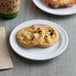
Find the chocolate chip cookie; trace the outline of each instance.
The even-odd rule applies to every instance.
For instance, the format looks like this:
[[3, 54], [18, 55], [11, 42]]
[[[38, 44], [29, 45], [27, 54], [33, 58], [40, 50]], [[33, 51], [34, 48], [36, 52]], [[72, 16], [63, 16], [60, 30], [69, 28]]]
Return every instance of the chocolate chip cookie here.
[[44, 29], [43, 33], [44, 31], [44, 35], [40, 40], [40, 41], [38, 45], [38, 47], [47, 47], [51, 46], [56, 42], [59, 40], [59, 34], [56, 29], [51, 27], [47, 25], [44, 25], [42, 28], [43, 31]]
[[31, 26], [25, 27], [18, 31], [16, 35], [16, 39], [18, 43], [19, 44], [24, 47], [35, 47], [33, 46], [42, 47], [46, 47], [44, 48], [51, 46], [56, 42], [59, 40], [59, 33], [56, 31], [57, 30], [47, 25], [33, 25]]
[[17, 32], [16, 37], [17, 42], [22, 46], [25, 47], [30, 47], [37, 46], [40, 38], [44, 35], [43, 34], [41, 27], [39, 26], [31, 25], [33, 26], [26, 27]]

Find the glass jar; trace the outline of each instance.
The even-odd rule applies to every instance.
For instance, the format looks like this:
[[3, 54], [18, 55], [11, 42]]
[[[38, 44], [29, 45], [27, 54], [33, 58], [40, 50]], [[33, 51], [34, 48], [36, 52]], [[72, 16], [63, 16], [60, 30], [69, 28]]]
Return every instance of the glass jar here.
[[15, 18], [18, 14], [19, 8], [20, 10], [20, 0], [0, 0], [0, 17], [4, 19], [11, 19]]

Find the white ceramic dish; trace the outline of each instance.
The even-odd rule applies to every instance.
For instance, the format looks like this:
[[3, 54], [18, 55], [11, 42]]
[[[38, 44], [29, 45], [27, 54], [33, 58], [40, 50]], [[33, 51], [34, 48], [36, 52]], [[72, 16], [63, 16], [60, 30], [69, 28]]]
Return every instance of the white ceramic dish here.
[[[10, 44], [12, 48], [14, 51], [15, 52], [19, 55], [25, 58], [33, 60], [41, 60], [39, 61], [43, 60], [46, 60], [51, 59], [55, 57], [56, 57], [62, 53], [63, 53], [63, 52], [66, 48], [68, 44], [68, 36], [64, 29], [62, 27], [55, 23], [51, 21], [43, 20], [39, 19], [41, 20], [35, 20], [27, 21], [23, 23], [22, 23], [15, 28], [10, 35]], [[16, 34], [21, 28], [31, 25], [39, 25], [40, 24], [44, 24], [42, 25], [46, 24], [44, 25], [50, 25], [58, 30], [59, 34], [60, 34], [60, 38], [59, 41], [52, 46], [47, 48], [39, 48], [35, 47], [26, 49], [28, 48], [24, 48], [18, 45], [16, 41]]]
[[43, 4], [42, 0], [32, 0], [35, 5], [43, 11], [49, 13], [49, 14], [60, 15], [69, 15], [76, 14], [76, 6], [68, 7], [69, 8], [64, 8], [54, 9], [50, 7], [44, 3]]

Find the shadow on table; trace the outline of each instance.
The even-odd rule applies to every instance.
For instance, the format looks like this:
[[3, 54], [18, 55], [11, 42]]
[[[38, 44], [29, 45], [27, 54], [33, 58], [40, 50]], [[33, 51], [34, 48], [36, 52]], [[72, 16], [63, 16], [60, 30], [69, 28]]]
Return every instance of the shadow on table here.
[[[33, 65], [41, 65], [46, 64], [50, 62], [52, 63], [56, 58], [55, 58], [48, 60], [40, 61], [32, 60], [25, 58], [22, 57], [15, 53], [11, 48], [12, 47], [9, 47], [10, 53], [14, 63], [22, 64], [20, 63], [24, 64]], [[9, 44], [8, 46], [10, 46]], [[57, 56], [57, 58], [58, 58], [58, 57]], [[15, 63], [15, 61], [16, 61], [16, 62]]]
[[51, 64], [55, 59], [59, 58], [58, 57], [48, 60], [40, 61], [32, 60], [25, 58], [22, 57], [13, 52], [12, 52], [14, 56], [15, 60], [16, 60], [21, 63], [23, 64], [34, 65], [41, 65], [46, 64], [50, 62]]

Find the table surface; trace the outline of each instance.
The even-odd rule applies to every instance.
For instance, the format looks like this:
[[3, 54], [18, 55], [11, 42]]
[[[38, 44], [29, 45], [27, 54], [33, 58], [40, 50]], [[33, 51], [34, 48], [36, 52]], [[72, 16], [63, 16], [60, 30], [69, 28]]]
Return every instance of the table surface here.
[[[0, 71], [0, 76], [76, 76], [76, 33], [75, 35], [76, 29], [76, 15], [68, 16], [56, 16], [49, 14], [46, 13], [38, 9], [32, 2], [32, 0], [21, 0], [21, 6], [18, 17], [12, 20], [4, 20], [0, 19], [0, 26], [5, 26], [6, 30], [7, 37], [8, 47], [14, 66], [14, 69], [2, 71]], [[53, 21], [62, 26], [67, 32], [69, 36], [69, 44], [67, 48], [64, 53], [59, 56], [56, 58], [48, 61], [42, 62], [31, 61], [26, 59], [24, 59], [16, 54], [14, 53], [9, 44], [9, 37], [12, 30], [19, 24], [28, 20], [32, 20], [33, 19], [44, 19], [48, 20]]]

